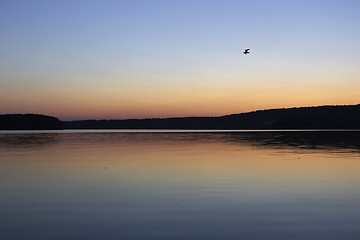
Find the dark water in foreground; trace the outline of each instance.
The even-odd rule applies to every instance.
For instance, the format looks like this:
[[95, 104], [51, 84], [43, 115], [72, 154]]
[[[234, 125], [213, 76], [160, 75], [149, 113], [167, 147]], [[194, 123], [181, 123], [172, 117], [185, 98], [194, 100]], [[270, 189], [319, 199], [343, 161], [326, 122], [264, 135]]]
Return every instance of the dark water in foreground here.
[[0, 132], [0, 239], [56, 239], [233, 239], [284, 239], [349, 240], [360, 239], [360, 132], [198, 132], [91, 132], [81, 131], [77, 132], [42, 132], [12, 133]]

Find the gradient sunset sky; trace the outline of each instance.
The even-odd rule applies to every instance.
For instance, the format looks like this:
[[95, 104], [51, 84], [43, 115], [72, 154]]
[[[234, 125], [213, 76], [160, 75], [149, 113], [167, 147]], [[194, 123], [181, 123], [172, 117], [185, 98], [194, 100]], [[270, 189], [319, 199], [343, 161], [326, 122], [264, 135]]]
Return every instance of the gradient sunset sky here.
[[[85, 119], [111, 119], [190, 116], [216, 116], [272, 108], [360, 103], [360, 0], [252, 0], [244, 1], [216, 0], [133, 0], [129, 1], [85, 0], [0, 0], [0, 113], [38, 113], [56, 116], [62, 120]], [[242, 54], [245, 48], [251, 48], [249, 56]]]

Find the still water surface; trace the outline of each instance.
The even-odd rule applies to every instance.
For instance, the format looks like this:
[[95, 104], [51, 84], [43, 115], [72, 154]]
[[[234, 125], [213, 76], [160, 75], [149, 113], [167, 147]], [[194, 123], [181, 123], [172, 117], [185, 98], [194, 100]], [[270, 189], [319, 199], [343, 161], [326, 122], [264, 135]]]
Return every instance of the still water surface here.
[[5, 240], [28, 239], [205, 239], [267, 239], [316, 239], [333, 240], [360, 239], [360, 132], [353, 131], [341, 132], [319, 131], [267, 132], [255, 131], [235, 132], [187, 131], [56, 131], [52, 132], [0, 132], [0, 238]]

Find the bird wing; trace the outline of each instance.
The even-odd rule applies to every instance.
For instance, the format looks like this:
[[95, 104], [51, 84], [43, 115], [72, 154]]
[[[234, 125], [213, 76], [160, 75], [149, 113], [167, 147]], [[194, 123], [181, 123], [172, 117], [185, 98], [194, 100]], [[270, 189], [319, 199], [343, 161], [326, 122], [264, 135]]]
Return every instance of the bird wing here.
[[251, 49], [245, 49], [245, 52], [247, 52]]

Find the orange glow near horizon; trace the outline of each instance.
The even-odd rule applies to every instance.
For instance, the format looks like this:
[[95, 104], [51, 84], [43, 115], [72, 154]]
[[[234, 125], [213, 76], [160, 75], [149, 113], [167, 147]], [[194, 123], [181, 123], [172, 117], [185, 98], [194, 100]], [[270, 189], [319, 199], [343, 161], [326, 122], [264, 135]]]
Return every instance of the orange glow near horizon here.
[[186, 89], [178, 87], [170, 88], [160, 87], [132, 89], [122, 89], [118, 87], [110, 88], [98, 87], [94, 89], [89, 87], [82, 90], [78, 88], [70, 90], [55, 88], [33, 92], [24, 89], [15, 96], [1, 95], [2, 105], [1, 113], [37, 113], [55, 116], [62, 120], [99, 119], [159, 118], [168, 117], [209, 116], [219, 116], [265, 109], [299, 107], [327, 105], [345, 105], [360, 104], [360, 99], [357, 89], [341, 85], [320, 88], [303, 86], [291, 88], [286, 86], [282, 88], [277, 85], [260, 85], [246, 86], [236, 85], [232, 87], [225, 87], [221, 85], [213, 84], [212, 86], [198, 87]]

